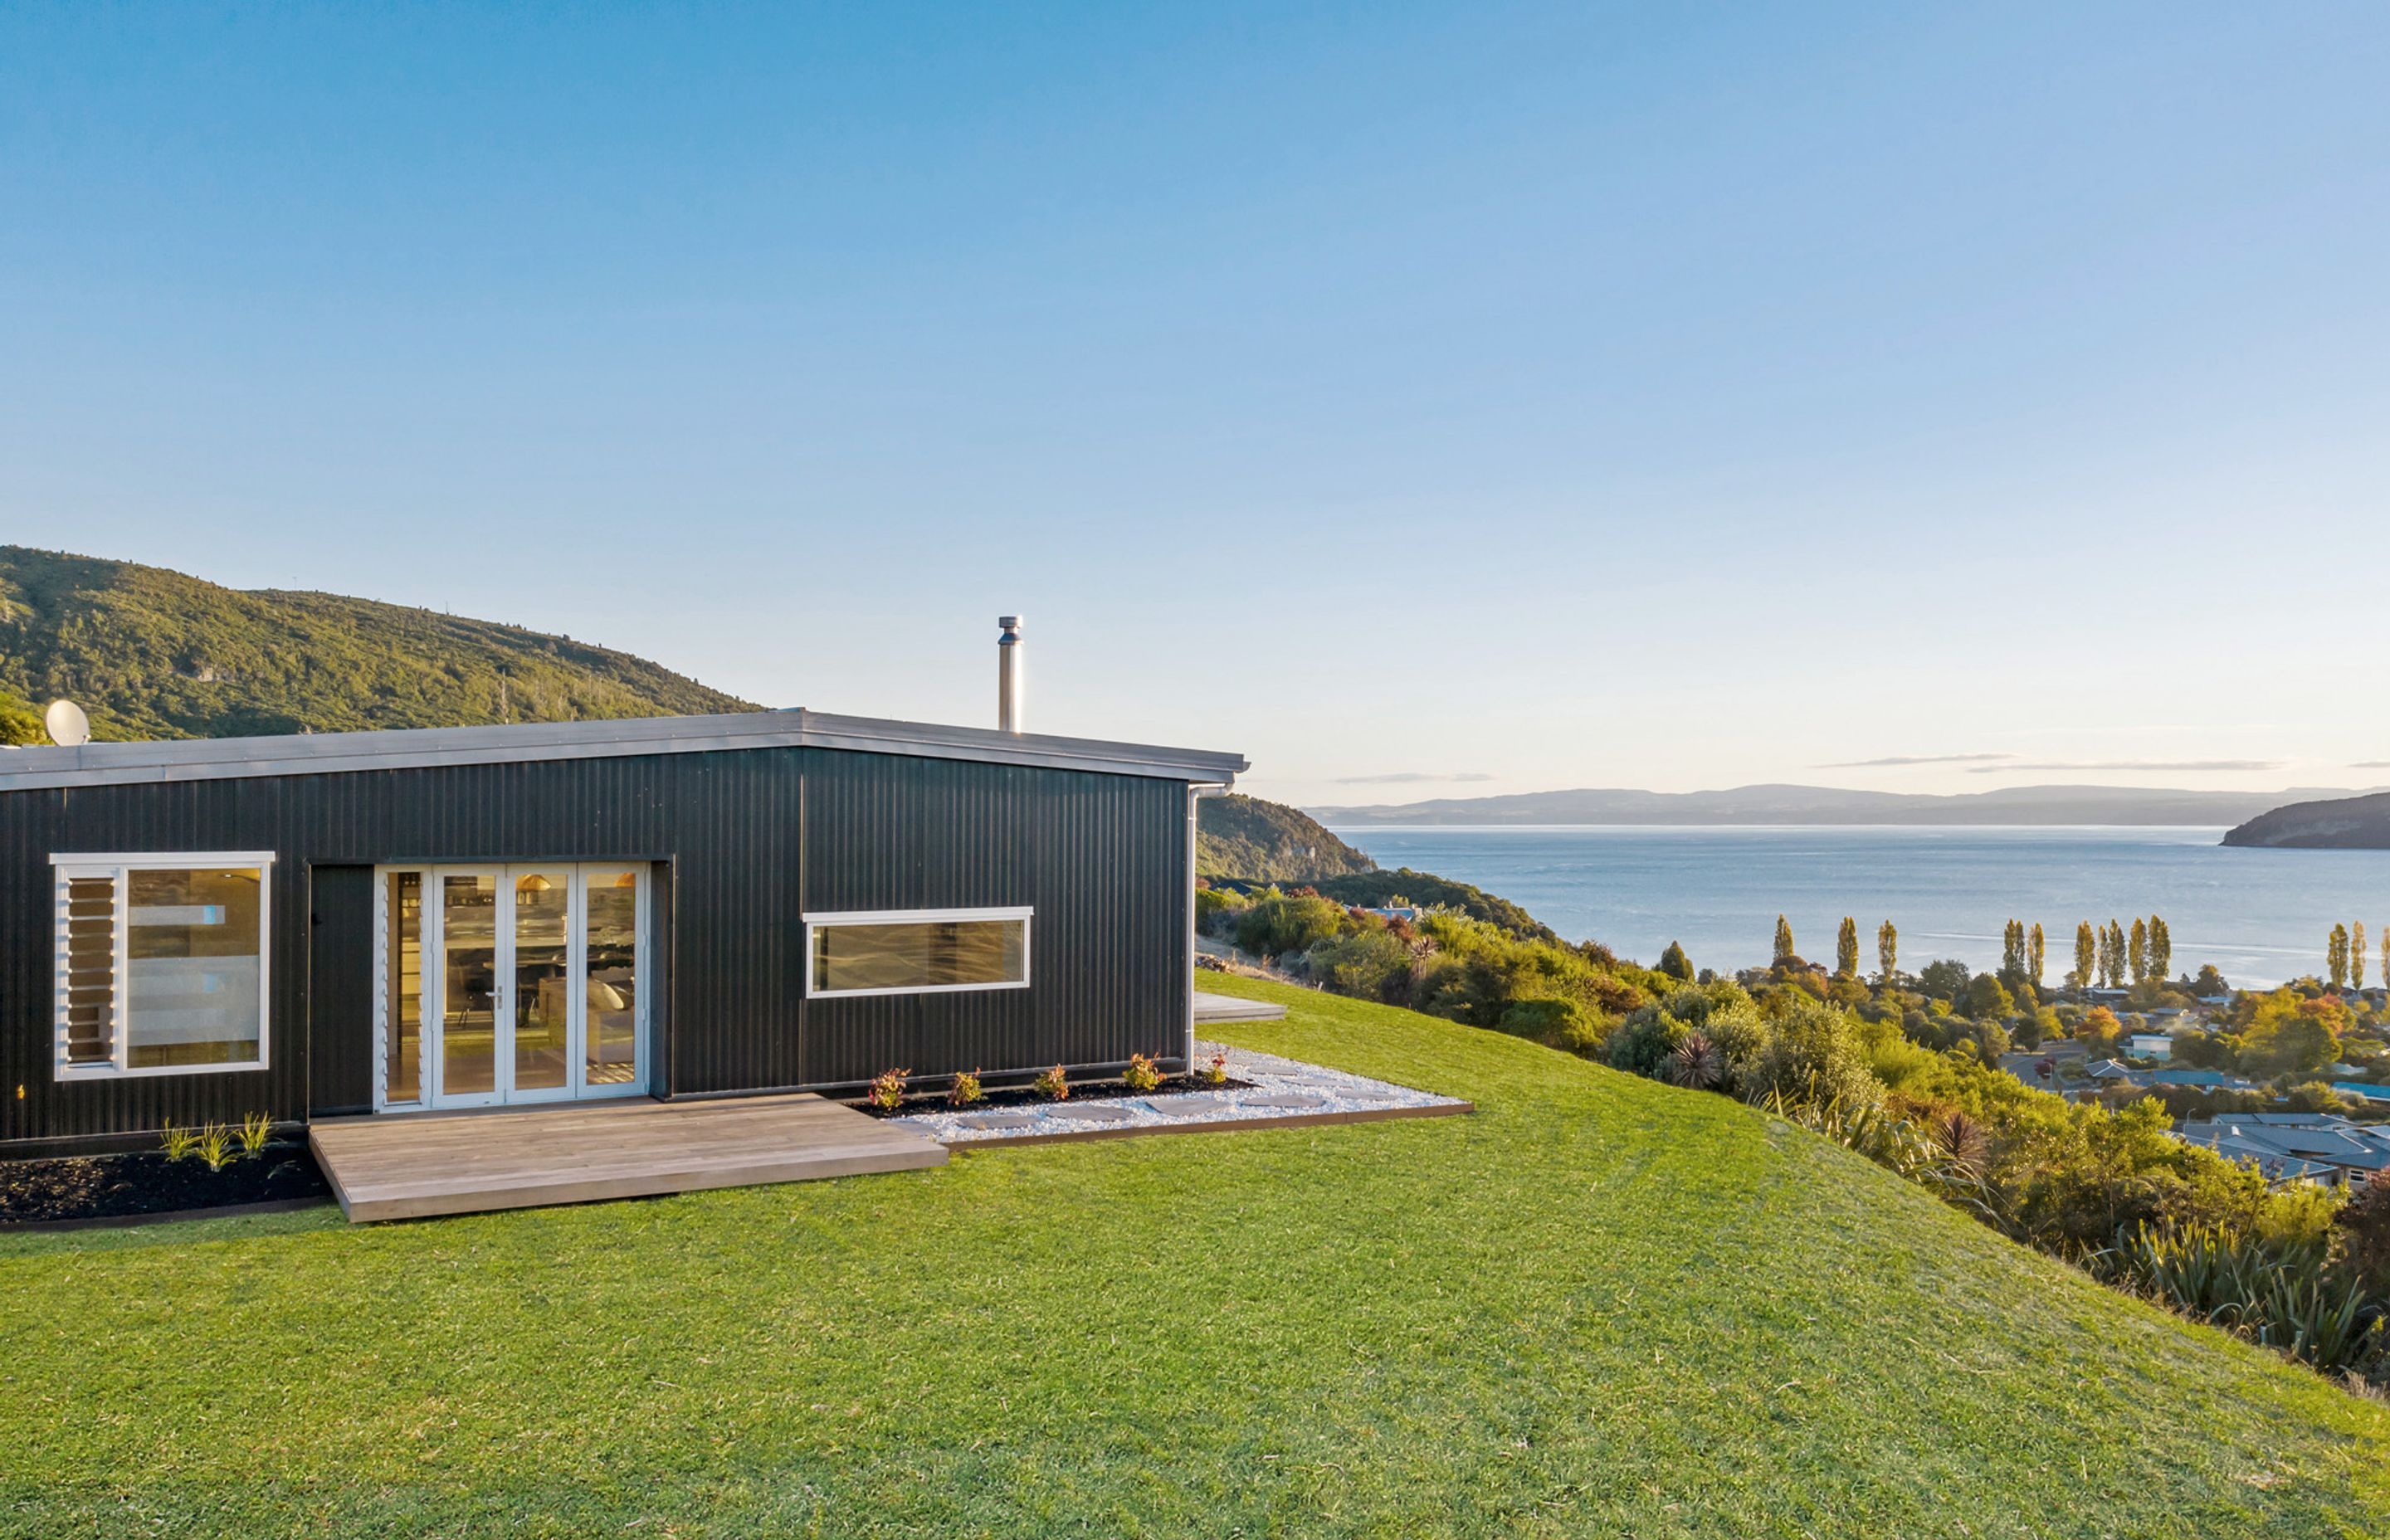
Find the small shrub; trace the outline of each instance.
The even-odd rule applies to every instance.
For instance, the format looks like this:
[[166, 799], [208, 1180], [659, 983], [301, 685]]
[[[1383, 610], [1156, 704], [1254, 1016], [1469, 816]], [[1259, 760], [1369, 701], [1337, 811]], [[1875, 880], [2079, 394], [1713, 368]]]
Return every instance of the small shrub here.
[[1152, 1056], [1133, 1053], [1127, 1066], [1123, 1072], [1123, 1080], [1129, 1090], [1142, 1094], [1153, 1091], [1161, 1084], [1163, 1078]]
[[980, 1073], [975, 1071], [957, 1073], [948, 1088], [946, 1099], [950, 1105], [957, 1108], [970, 1106], [983, 1099], [984, 1092]]
[[1551, 1046], [1582, 1053], [1600, 1043], [1600, 1023], [1591, 1011], [1575, 1000], [1560, 998], [1532, 998], [1519, 1000], [1507, 1007], [1498, 1020], [1497, 1030]]
[[193, 1156], [197, 1152], [199, 1135], [191, 1129], [181, 1127], [170, 1122], [164, 1125], [161, 1141], [162, 1153], [171, 1161], [177, 1161]]
[[884, 1110], [893, 1110], [901, 1105], [905, 1097], [906, 1079], [911, 1072], [907, 1069], [891, 1069], [883, 1072], [871, 1082], [866, 1098], [869, 1105]]
[[1266, 897], [1249, 907], [1237, 919], [1236, 944], [1247, 952], [1273, 957], [1291, 952], [1301, 952], [1322, 941], [1332, 940], [1346, 929], [1348, 921], [1343, 906], [1299, 891], [1297, 894]]
[[1408, 996], [1415, 959], [1411, 947], [1387, 929], [1364, 929], [1347, 936], [1316, 942], [1304, 953], [1304, 973], [1330, 992], [1358, 998], [1400, 1004]]
[[1059, 1064], [1040, 1072], [1032, 1084], [1032, 1089], [1039, 1096], [1048, 1100], [1059, 1101], [1068, 1099], [1069, 1087], [1063, 1068]]
[[2337, 1213], [2335, 1220], [2346, 1269], [2374, 1292], [2390, 1296], [2390, 1173], [2376, 1172], [2358, 1187]]
[[1661, 1064], [1661, 1078], [1678, 1087], [1704, 1090], [1715, 1088], [1720, 1082], [1723, 1067], [1722, 1058], [1716, 1046], [1702, 1032], [1689, 1032]]
[[225, 1124], [211, 1122], [203, 1126], [197, 1136], [193, 1149], [196, 1155], [212, 1172], [220, 1172], [240, 1157], [235, 1136]]
[[1215, 1052], [1202, 1063], [1198, 1072], [1202, 1081], [1215, 1086], [1223, 1084], [1227, 1081], [1227, 1059], [1225, 1053]]
[[242, 1155], [248, 1158], [260, 1157], [271, 1140], [274, 1125], [271, 1116], [263, 1112], [251, 1112], [245, 1117], [238, 1136]]
[[2143, 1223], [2086, 1261], [2094, 1275], [2144, 1293], [2183, 1314], [2224, 1328], [2326, 1371], [2366, 1371], [2380, 1358], [2384, 1336], [2384, 1317], [2367, 1303], [2360, 1279], [2327, 1272], [2324, 1247], [2312, 1241], [2275, 1244], [2215, 1225], [2161, 1228]]
[[1771, 1093], [1781, 1099], [1837, 1103], [1855, 1110], [1880, 1101], [1884, 1090], [1871, 1072], [1853, 1019], [1838, 1009], [1792, 995], [1781, 1015], [1773, 1023], [1773, 1035], [1754, 1064], [1742, 1090], [1747, 1099], [1761, 1101]]

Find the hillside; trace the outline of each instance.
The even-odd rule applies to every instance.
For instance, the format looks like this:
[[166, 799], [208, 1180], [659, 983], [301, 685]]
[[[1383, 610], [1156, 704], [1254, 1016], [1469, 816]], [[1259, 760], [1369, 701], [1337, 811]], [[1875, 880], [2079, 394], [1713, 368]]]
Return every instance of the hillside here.
[[2139, 1303], [2023, 1248], [1860, 1158], [1728, 1099], [1630, 1078], [1515, 1039], [1309, 991], [1213, 975], [1206, 987], [1283, 1001], [1289, 1018], [1230, 1032], [1241, 1043], [1473, 1098], [1465, 1118], [976, 1150], [936, 1171], [352, 1229], [330, 1209], [121, 1230], [0, 1237], [0, 1288], [12, 1302], [12, 1393], [0, 1403], [0, 1509], [22, 1534], [527, 1534], [1754, 1536], [2351, 1536], [2390, 1534], [2390, 1414], [2268, 1354]]
[[2309, 789], [2266, 792], [2088, 786], [2032, 786], [1952, 795], [1909, 794], [1794, 785], [1756, 785], [1726, 789], [1678, 793], [1593, 789], [1433, 800], [1411, 803], [1319, 807], [1308, 810], [1318, 818], [1339, 825], [1844, 825], [2005, 826], [2065, 825], [2217, 826], [2235, 824], [2294, 798], [2336, 794]]
[[[235, 591], [164, 569], [0, 545], [0, 690], [32, 703], [65, 696], [85, 707], [99, 738], [196, 738], [715, 712], [754, 708], [630, 654], [512, 626], [315, 592]], [[26, 726], [0, 703], [0, 736], [17, 720], [20, 741]]]
[[2390, 792], [2301, 802], [2273, 809], [2229, 830], [2221, 843], [2229, 846], [2359, 850], [2390, 850]]
[[1199, 805], [1198, 874], [1205, 878], [1265, 883], [1304, 882], [1329, 877], [1377, 870], [1375, 863], [1296, 809], [1255, 798], [1235, 794], [1202, 800]]
[[1318, 879], [1313, 884], [1323, 896], [1349, 905], [1381, 906], [1399, 903], [1452, 910], [1493, 925], [1516, 937], [1565, 946], [1566, 942], [1516, 904], [1475, 886], [1405, 867], [1390, 873], [1381, 869]]

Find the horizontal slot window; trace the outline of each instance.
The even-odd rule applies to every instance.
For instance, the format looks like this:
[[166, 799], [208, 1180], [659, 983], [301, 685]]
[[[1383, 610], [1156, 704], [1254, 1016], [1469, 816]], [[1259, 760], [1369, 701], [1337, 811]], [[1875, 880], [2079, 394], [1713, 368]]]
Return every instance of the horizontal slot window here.
[[893, 912], [807, 917], [809, 964], [808, 994], [816, 996], [887, 995], [1027, 987], [1029, 981], [1030, 909]]

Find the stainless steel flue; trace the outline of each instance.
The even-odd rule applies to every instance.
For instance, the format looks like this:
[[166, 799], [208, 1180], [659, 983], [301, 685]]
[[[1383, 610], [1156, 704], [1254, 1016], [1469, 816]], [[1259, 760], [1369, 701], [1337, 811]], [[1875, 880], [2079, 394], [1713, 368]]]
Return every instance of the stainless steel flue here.
[[1000, 616], [998, 705], [998, 730], [1017, 734], [1024, 731], [1023, 719], [1025, 689], [1025, 644], [1021, 634], [1022, 616]]

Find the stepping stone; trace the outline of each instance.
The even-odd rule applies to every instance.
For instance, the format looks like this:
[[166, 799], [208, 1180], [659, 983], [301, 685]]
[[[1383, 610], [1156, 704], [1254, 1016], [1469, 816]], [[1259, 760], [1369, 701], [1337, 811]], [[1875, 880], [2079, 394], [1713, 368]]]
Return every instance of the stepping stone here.
[[1022, 1128], [1035, 1126], [1040, 1121], [1036, 1115], [1028, 1113], [993, 1112], [966, 1115], [957, 1119], [957, 1123], [964, 1127], [975, 1129], [991, 1129]]
[[1394, 1091], [1370, 1087], [1345, 1087], [1337, 1090], [1332, 1094], [1340, 1099], [1350, 1101], [1380, 1103], [1393, 1102], [1401, 1098]]
[[1153, 1098], [1148, 1104], [1157, 1114], [1176, 1118], [1211, 1116], [1236, 1104], [1227, 1094], [1203, 1093]]
[[1099, 1104], [1088, 1104], [1078, 1106], [1064, 1106], [1048, 1109], [1045, 1115], [1051, 1118], [1087, 1123], [1119, 1123], [1130, 1121], [1134, 1114], [1124, 1108]]
[[1246, 1097], [1241, 1104], [1246, 1107], [1288, 1110], [1308, 1110], [1325, 1106], [1325, 1098], [1320, 1096], [1280, 1094]]

